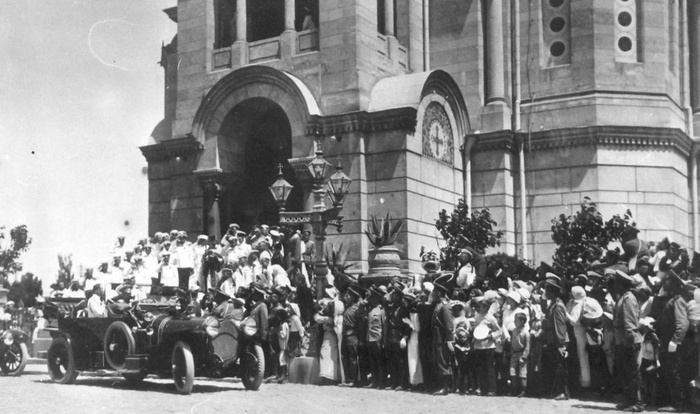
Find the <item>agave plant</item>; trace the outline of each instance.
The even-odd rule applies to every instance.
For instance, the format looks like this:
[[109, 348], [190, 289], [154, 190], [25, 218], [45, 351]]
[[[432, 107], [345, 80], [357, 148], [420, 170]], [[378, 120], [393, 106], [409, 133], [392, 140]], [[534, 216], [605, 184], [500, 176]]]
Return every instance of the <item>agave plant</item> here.
[[397, 238], [399, 233], [403, 227], [404, 221], [401, 219], [396, 220], [392, 225], [392, 220], [388, 212], [386, 216], [379, 219], [374, 215], [372, 215], [371, 222], [368, 226], [368, 229], [364, 231], [370, 242], [377, 248], [394, 244]]

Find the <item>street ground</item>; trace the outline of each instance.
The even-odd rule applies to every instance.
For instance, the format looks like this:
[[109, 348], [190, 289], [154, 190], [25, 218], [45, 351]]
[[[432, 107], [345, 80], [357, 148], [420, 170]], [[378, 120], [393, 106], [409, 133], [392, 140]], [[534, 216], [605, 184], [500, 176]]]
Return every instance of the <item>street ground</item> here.
[[31, 361], [22, 377], [0, 377], [0, 390], [3, 396], [0, 413], [50, 413], [54, 414], [73, 413], [217, 413], [281, 413], [286, 414], [305, 413], [365, 413], [369, 414], [392, 413], [455, 413], [467, 411], [471, 413], [516, 413], [520, 414], [567, 413], [589, 413], [597, 411], [614, 411], [614, 404], [605, 402], [572, 400], [558, 402], [547, 400], [525, 398], [460, 396], [456, 394], [440, 397], [416, 393], [291, 384], [263, 384], [259, 391], [246, 391], [238, 379], [213, 380], [196, 378], [193, 393], [185, 396], [176, 394], [171, 380], [149, 377], [137, 388], [130, 388], [122, 378], [114, 375], [80, 375], [73, 385], [51, 384], [45, 365], [40, 361]]

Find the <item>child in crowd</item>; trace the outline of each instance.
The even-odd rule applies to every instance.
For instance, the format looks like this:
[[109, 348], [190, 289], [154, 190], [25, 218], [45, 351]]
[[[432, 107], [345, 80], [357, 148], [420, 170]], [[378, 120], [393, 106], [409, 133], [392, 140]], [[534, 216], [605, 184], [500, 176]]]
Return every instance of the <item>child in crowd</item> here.
[[283, 384], [287, 382], [287, 363], [286, 352], [288, 345], [290, 333], [289, 320], [289, 316], [287, 310], [283, 308], [276, 309], [277, 319], [279, 323], [278, 330], [278, 340], [279, 346], [278, 361], [279, 365], [278, 374], [278, 383]]
[[459, 327], [456, 331], [454, 348], [455, 362], [457, 366], [457, 378], [456, 387], [460, 394], [464, 395], [471, 390], [472, 384], [469, 377], [473, 367], [471, 366], [470, 355], [471, 348], [470, 344], [471, 338], [469, 337], [468, 328]]
[[[529, 331], [525, 326], [527, 319], [526, 313], [520, 312], [516, 312], [514, 320], [515, 328], [511, 333], [510, 341], [511, 345], [510, 370], [511, 382], [513, 391], [513, 395], [520, 397], [524, 397], [526, 392], [527, 382], [527, 367], [530, 350], [530, 335]], [[519, 388], [519, 393], [514, 392]]]

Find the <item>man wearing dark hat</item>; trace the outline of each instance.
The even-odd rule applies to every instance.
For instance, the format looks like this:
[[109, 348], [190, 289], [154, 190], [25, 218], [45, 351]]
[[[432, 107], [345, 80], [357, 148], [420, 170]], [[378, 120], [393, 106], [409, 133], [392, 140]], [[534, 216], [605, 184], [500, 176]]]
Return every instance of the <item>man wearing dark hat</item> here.
[[684, 401], [683, 388], [680, 375], [681, 359], [679, 353], [679, 347], [685, 339], [689, 328], [689, 323], [686, 300], [683, 296], [685, 282], [681, 278], [675, 271], [669, 270], [667, 275], [662, 282], [662, 290], [665, 294], [655, 297], [650, 315], [656, 322], [654, 326], [659, 340], [659, 361], [660, 365], [658, 386], [660, 386], [659, 393], [668, 400], [669, 405], [662, 408], [658, 411], [669, 412], [680, 411]]
[[433, 300], [436, 304], [431, 321], [431, 326], [433, 345], [433, 361], [435, 372], [435, 380], [439, 382], [440, 389], [432, 394], [435, 395], [445, 395], [449, 394], [452, 380], [451, 359], [454, 337], [453, 338], [454, 318], [448, 305], [450, 292], [454, 277], [451, 273], [444, 273], [433, 281], [434, 288], [432, 294]]
[[[400, 281], [394, 281], [389, 297], [389, 303], [386, 309], [386, 322], [387, 334], [385, 337], [385, 352], [387, 356], [387, 366], [391, 381], [390, 389], [401, 390], [408, 389], [407, 352], [405, 345], [411, 332], [410, 327], [402, 320], [409, 317], [408, 309], [402, 306], [402, 300], [404, 295], [403, 291], [405, 287]], [[401, 345], [402, 340], [404, 345], [402, 349]]]
[[617, 269], [613, 285], [617, 299], [613, 313], [613, 321], [615, 352], [615, 364], [620, 380], [619, 384], [623, 387], [625, 401], [616, 407], [619, 410], [631, 412], [643, 412], [643, 404], [641, 400], [641, 378], [638, 366], [638, 357], [643, 339], [639, 331], [639, 306], [636, 298], [633, 293], [633, 278]]
[[252, 307], [250, 313], [250, 317], [254, 319], [257, 325], [258, 332], [257, 330], [256, 336], [263, 344], [262, 348], [267, 350], [268, 328], [268, 308], [264, 299], [267, 293], [265, 289], [261, 285], [255, 284], [251, 291]]
[[360, 374], [358, 357], [359, 341], [359, 332], [358, 317], [361, 313], [360, 306], [360, 300], [362, 296], [361, 287], [357, 285], [350, 285], [343, 294], [343, 301], [345, 305], [345, 311], [343, 315], [343, 327], [341, 347], [341, 359], [345, 376], [345, 384], [352, 386], [357, 386], [360, 382]]
[[371, 388], [383, 388], [383, 384], [385, 379], [385, 367], [383, 353], [385, 314], [381, 304], [382, 299], [384, 292], [376, 286], [372, 286], [369, 290], [369, 296], [368, 300], [369, 304], [366, 316], [366, 327], [367, 331], [366, 342], [369, 363], [372, 375], [372, 382], [366, 387]]
[[553, 278], [548, 278], [545, 283], [544, 298], [548, 301], [549, 305], [546, 310], [544, 319], [542, 323], [543, 348], [542, 353], [542, 376], [545, 395], [558, 400], [568, 400], [567, 380], [567, 365], [566, 361], [567, 353], [567, 345], [569, 341], [566, 322], [567, 321], [565, 305], [561, 299], [562, 289], [560, 283]]
[[210, 288], [209, 291], [212, 298], [213, 308], [211, 315], [219, 319], [232, 319], [234, 314], [234, 308], [233, 304], [229, 301], [231, 297], [218, 288]]

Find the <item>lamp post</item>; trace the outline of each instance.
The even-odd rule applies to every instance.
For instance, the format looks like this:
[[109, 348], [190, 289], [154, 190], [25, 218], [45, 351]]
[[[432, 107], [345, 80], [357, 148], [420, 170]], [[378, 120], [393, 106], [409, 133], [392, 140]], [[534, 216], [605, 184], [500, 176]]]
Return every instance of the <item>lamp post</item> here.
[[[313, 191], [314, 203], [311, 211], [289, 212], [285, 209], [287, 199], [293, 187], [283, 178], [281, 164], [279, 168], [278, 178], [269, 188], [280, 209], [280, 224], [311, 224], [314, 237], [315, 248], [314, 263], [314, 273], [316, 277], [316, 299], [322, 298], [325, 286], [324, 281], [328, 271], [327, 265], [324, 258], [324, 249], [327, 225], [334, 225], [340, 232], [342, 228], [342, 217], [341, 212], [344, 199], [348, 192], [351, 180], [348, 176], [344, 174], [342, 166], [339, 162], [334, 173], [329, 177], [327, 176], [333, 166], [325, 160], [319, 145], [312, 161], [307, 164], [307, 168], [313, 178]], [[326, 206], [326, 199], [330, 205]]]

